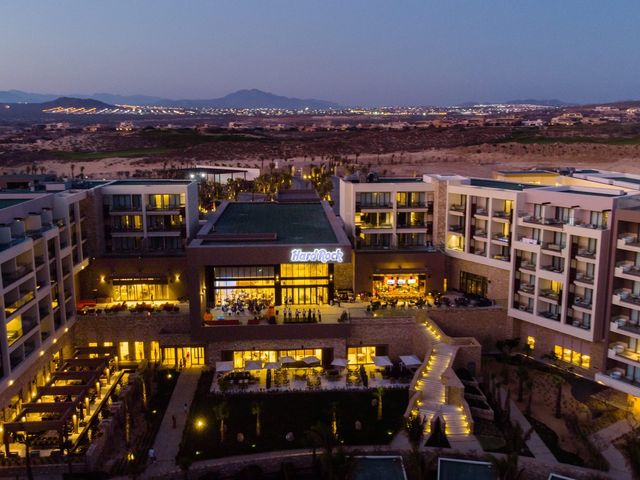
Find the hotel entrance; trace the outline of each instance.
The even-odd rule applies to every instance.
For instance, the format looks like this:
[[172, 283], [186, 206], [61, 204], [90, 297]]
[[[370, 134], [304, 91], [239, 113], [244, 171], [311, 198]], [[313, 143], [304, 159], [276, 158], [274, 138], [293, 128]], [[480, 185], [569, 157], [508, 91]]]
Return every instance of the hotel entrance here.
[[185, 368], [189, 368], [193, 366], [199, 366], [204, 365], [205, 361], [204, 354], [204, 347], [162, 347], [162, 366], [178, 367], [180, 364], [180, 360], [184, 361], [183, 365]]
[[295, 287], [291, 288], [282, 288], [282, 304], [309, 305], [326, 303], [328, 296], [328, 291], [327, 287]]

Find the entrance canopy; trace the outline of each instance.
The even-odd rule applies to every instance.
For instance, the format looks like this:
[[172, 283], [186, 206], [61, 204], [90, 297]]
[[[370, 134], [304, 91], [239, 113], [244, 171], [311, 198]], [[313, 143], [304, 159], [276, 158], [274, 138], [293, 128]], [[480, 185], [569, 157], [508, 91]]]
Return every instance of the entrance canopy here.
[[400, 358], [401, 361], [404, 366], [409, 368], [412, 367], [417, 367], [421, 365], [422, 363], [417, 356], [413, 355], [401, 355]]
[[348, 362], [347, 359], [343, 358], [334, 358], [334, 359], [331, 364], [332, 366], [341, 367], [343, 368], [347, 366]]
[[260, 370], [264, 367], [262, 367], [262, 362], [260, 361], [254, 361], [250, 360], [245, 362], [244, 369], [247, 371], [256, 370]]
[[281, 367], [281, 363], [279, 362], [267, 362], [264, 366], [265, 369], [278, 369]]
[[220, 373], [224, 373], [229, 372], [233, 370], [233, 362], [231, 361], [217, 361], [216, 364], [216, 372]]
[[388, 356], [373, 356], [373, 361], [376, 366], [381, 367], [389, 367], [393, 366], [393, 364]]
[[289, 356], [285, 356], [280, 358], [280, 362], [283, 364], [286, 364], [295, 363], [295, 359], [293, 357]]

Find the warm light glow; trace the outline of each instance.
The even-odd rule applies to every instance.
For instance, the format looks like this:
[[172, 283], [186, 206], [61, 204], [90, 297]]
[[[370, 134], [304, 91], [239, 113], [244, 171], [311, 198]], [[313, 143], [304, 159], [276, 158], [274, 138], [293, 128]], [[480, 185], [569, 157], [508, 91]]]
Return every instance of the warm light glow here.
[[201, 430], [205, 427], [205, 423], [204, 420], [200, 419], [197, 419], [195, 423], [195, 425], [196, 429]]

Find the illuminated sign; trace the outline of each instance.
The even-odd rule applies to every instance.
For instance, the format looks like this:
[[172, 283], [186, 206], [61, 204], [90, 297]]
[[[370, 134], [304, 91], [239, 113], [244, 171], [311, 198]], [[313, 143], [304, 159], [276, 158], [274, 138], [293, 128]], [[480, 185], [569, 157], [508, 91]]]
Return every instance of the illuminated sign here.
[[308, 262], [331, 263], [342, 263], [344, 254], [342, 249], [338, 248], [332, 251], [329, 251], [325, 249], [316, 249], [308, 251], [304, 251], [301, 249], [293, 249], [290, 253], [290, 262]]

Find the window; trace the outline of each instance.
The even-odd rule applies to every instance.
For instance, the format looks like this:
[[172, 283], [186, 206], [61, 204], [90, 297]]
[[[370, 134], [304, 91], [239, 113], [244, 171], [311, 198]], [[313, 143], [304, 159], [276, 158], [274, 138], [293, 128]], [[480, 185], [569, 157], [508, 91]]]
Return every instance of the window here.
[[357, 364], [373, 364], [373, 358], [376, 354], [376, 346], [364, 346], [362, 347], [349, 347], [347, 356], [348, 364], [352, 365]]
[[139, 361], [144, 359], [145, 355], [144, 354], [144, 342], [139, 341], [135, 341], [134, 343], [135, 353], [135, 359]]
[[531, 350], [533, 351], [535, 348], [535, 343], [536, 341], [535, 337], [531, 336], [528, 336], [527, 338], [527, 342], [526, 342], [530, 349]]
[[129, 343], [126, 341], [119, 343], [119, 356], [122, 360], [127, 361], [131, 360], [129, 350]]
[[554, 348], [554, 353], [558, 359], [562, 361], [579, 367], [585, 369], [590, 369], [590, 355], [584, 354], [578, 351], [565, 346], [555, 345]]

